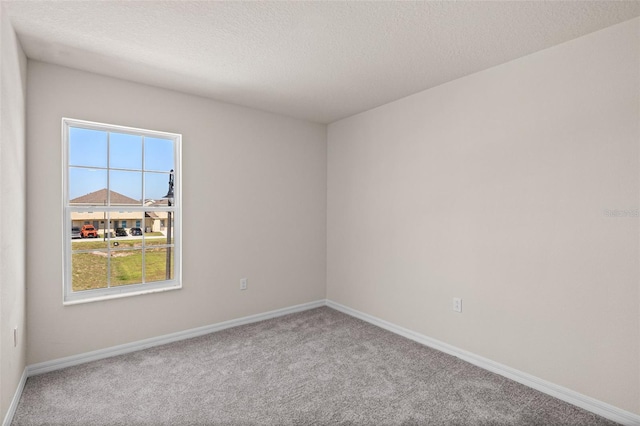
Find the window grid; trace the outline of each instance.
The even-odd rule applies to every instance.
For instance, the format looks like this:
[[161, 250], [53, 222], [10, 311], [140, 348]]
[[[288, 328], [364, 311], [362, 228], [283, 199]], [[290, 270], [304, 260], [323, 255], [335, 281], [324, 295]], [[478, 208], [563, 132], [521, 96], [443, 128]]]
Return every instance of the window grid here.
[[[107, 247], [95, 249], [72, 249], [69, 239], [70, 230], [65, 229], [65, 237], [67, 244], [65, 267], [65, 302], [86, 299], [82, 293], [96, 293], [87, 298], [100, 298], [119, 297], [125, 294], [137, 294], [148, 291], [181, 288], [179, 237], [181, 232], [179, 219], [180, 215], [179, 187], [174, 189], [175, 196], [172, 206], [160, 206], [154, 207], [144, 204], [147, 199], [146, 173], [162, 174], [169, 180], [170, 172], [151, 169], [146, 171], [145, 149], [147, 140], [145, 133], [125, 131], [131, 129], [94, 123], [80, 122], [76, 120], [63, 119], [63, 138], [65, 153], [65, 223], [72, 225], [71, 214], [75, 212], [105, 212], [104, 225], [102, 231], [106, 233], [103, 237]], [[70, 138], [70, 129], [75, 127], [106, 132], [107, 139], [106, 167], [88, 166], [69, 163]], [[107, 200], [106, 205], [97, 205], [83, 206], [71, 204], [68, 191], [70, 180], [69, 171], [74, 168], [106, 171]], [[74, 254], [101, 252], [106, 254], [107, 266], [106, 288], [87, 290], [74, 290], [71, 273]], [[115, 167], [111, 169], [111, 133], [121, 133], [141, 137], [141, 161], [140, 168]], [[111, 171], [135, 172], [141, 174], [141, 197], [139, 205], [112, 205], [112, 198]], [[124, 211], [131, 213], [139, 213], [140, 218], [133, 221], [142, 231], [140, 247], [121, 247], [112, 245], [118, 240], [111, 238], [111, 230], [116, 228], [112, 213]], [[141, 256], [141, 279], [133, 283], [113, 283], [113, 264], [112, 255], [119, 252], [139, 252]], [[150, 244], [144, 234], [147, 212], [165, 212], [173, 217], [173, 237], [168, 243]], [[168, 260], [171, 264], [168, 269], [171, 273], [169, 279], [147, 281], [147, 256], [153, 250], [171, 250], [172, 257]], [[152, 132], [154, 137], [173, 141], [173, 164], [172, 173], [179, 178], [181, 135]], [[122, 227], [126, 227], [127, 220], [120, 220]]]

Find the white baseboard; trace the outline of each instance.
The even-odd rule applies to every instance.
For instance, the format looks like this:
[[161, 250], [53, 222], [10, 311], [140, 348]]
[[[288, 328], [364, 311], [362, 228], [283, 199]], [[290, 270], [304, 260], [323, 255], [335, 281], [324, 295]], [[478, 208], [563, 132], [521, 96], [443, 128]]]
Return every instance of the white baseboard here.
[[3, 421], [3, 426], [10, 426], [22, 394], [28, 376], [26, 367], [23, 372], [14, 395], [8, 410]]
[[327, 299], [326, 305], [334, 309], [382, 328], [427, 346], [454, 356], [486, 370], [493, 372], [549, 395], [608, 419], [624, 425], [640, 425], [640, 415], [635, 414], [555, 384], [472, 353], [391, 323], [332, 301]]
[[27, 376], [29, 377], [93, 361], [120, 355], [157, 346], [200, 336], [238, 326], [248, 324], [319, 307], [325, 306], [325, 299], [262, 313], [187, 330], [116, 346], [90, 352], [30, 365], [27, 368]]
[[329, 300], [321, 300], [236, 319], [130, 343], [27, 366], [24, 371], [12, 402], [3, 422], [3, 426], [10, 426], [27, 378], [35, 375], [114, 356], [204, 335], [229, 328], [252, 323], [323, 306], [327, 306], [417, 342], [457, 357], [479, 367], [503, 376], [554, 397], [621, 424], [640, 426], [640, 415], [635, 414], [531, 375], [458, 348], [340, 304]]
[[3, 422], [3, 426], [10, 426], [25, 385], [27, 378], [37, 375], [93, 361], [107, 358], [165, 344], [200, 336], [238, 326], [261, 321], [289, 314], [325, 306], [325, 299], [316, 301], [231, 320], [148, 339], [67, 357], [30, 365], [25, 368], [11, 404]]

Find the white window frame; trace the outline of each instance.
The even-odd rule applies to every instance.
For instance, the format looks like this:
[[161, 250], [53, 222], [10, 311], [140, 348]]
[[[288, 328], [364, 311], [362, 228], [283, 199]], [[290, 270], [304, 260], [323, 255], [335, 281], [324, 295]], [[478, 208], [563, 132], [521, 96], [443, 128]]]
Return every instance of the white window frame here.
[[[182, 219], [181, 150], [182, 134], [177, 134], [81, 120], [69, 118], [62, 118], [63, 188], [63, 239], [64, 243], [63, 270], [63, 304], [68, 305], [98, 301], [131, 296], [182, 289], [182, 239]], [[142, 202], [140, 206], [126, 206], [126, 211], [140, 211], [144, 219], [144, 212], [153, 211], [159, 212], [163, 211], [172, 212], [173, 220], [172, 235], [174, 244], [172, 248], [173, 260], [173, 279], [146, 283], [123, 285], [108, 288], [76, 291], [72, 290], [71, 263], [72, 254], [71, 227], [71, 212], [77, 210], [116, 212], [123, 210], [123, 206], [96, 206], [84, 207], [70, 206], [69, 191], [69, 127], [77, 127], [86, 129], [129, 134], [146, 137], [170, 139], [174, 142], [174, 197], [171, 207], [147, 207]], [[142, 184], [142, 200], [145, 199], [145, 185]], [[107, 235], [108, 244], [111, 245], [111, 235]], [[141, 173], [144, 177], [144, 168]]]

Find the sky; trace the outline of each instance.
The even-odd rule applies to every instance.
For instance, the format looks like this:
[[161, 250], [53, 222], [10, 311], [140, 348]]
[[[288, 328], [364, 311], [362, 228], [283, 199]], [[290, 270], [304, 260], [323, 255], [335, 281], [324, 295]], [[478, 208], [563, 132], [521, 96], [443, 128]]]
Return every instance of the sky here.
[[168, 192], [169, 171], [175, 168], [174, 142], [170, 139], [153, 138], [121, 133], [70, 127], [69, 132], [69, 198], [73, 199], [107, 187], [107, 176], [109, 176], [109, 186], [111, 190], [137, 200], [143, 199], [143, 177], [144, 179], [144, 198], [159, 200]]

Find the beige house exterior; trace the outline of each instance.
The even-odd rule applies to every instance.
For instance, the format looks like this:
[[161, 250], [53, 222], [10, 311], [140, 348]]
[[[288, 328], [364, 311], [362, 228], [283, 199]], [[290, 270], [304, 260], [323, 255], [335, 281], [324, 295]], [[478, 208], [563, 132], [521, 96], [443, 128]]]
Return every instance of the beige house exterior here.
[[[82, 207], [106, 205], [108, 195], [112, 206], [122, 206], [124, 210], [115, 212], [71, 212], [72, 227], [81, 227], [86, 224], [93, 225], [101, 235], [107, 232], [114, 232], [115, 228], [124, 228], [129, 232], [131, 228], [141, 228], [143, 232], [165, 232], [167, 224], [167, 212], [159, 211], [136, 212], [126, 211], [126, 206], [140, 206], [141, 202], [123, 195], [114, 191], [109, 191], [102, 189], [70, 200], [70, 205]], [[167, 200], [148, 200], [143, 203], [151, 208], [167, 206]]]

